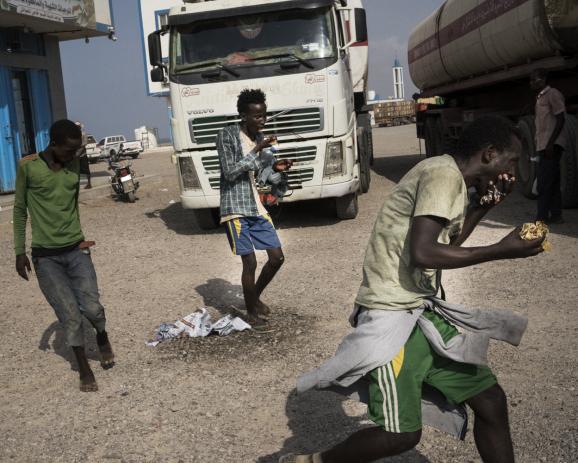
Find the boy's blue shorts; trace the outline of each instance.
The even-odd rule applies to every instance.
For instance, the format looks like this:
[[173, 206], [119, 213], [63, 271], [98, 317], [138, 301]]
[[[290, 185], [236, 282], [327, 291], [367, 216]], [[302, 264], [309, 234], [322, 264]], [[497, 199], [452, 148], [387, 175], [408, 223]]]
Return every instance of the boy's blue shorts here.
[[264, 216], [248, 217], [242, 217], [229, 220], [225, 224], [226, 232], [233, 254], [242, 256], [250, 254], [257, 250], [263, 250], [281, 248], [281, 243], [271, 219], [269, 215]]

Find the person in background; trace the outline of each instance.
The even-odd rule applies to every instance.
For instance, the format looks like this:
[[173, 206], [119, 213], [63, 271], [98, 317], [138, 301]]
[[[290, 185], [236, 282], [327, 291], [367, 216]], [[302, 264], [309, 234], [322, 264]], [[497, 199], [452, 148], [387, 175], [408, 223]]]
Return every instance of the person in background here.
[[567, 144], [564, 130], [566, 109], [564, 96], [560, 91], [548, 85], [548, 72], [540, 68], [532, 72], [530, 80], [530, 86], [537, 94], [535, 109], [535, 132], [536, 154], [538, 159], [537, 174], [537, 183], [538, 195], [536, 220], [551, 224], [563, 224], [560, 163]]
[[70, 120], [59, 120], [50, 127], [50, 144], [43, 152], [23, 157], [18, 166], [13, 214], [14, 244], [16, 259], [16, 271], [23, 279], [28, 280], [31, 269], [25, 246], [27, 218], [30, 214], [32, 229], [32, 260], [40, 288], [64, 328], [67, 345], [72, 348], [78, 364], [81, 392], [92, 392], [98, 390], [94, 374], [89, 365], [84, 348], [83, 314], [96, 330], [96, 339], [101, 358], [101, 368], [108, 369], [114, 365], [114, 356], [106, 329], [105, 311], [100, 302], [96, 275], [89, 249], [95, 242], [86, 241], [81, 228], [78, 203], [81, 168], [79, 153], [82, 148], [82, 135], [80, 127]]

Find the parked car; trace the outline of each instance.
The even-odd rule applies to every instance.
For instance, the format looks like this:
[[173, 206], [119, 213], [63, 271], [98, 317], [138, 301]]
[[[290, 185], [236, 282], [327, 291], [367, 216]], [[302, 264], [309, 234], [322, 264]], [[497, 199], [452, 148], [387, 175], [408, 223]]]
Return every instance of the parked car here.
[[101, 149], [99, 148], [95, 139], [92, 135], [87, 135], [87, 142], [85, 146], [87, 156], [90, 163], [96, 163], [101, 157]]
[[143, 150], [142, 143], [139, 141], [127, 141], [123, 135], [107, 136], [99, 141], [98, 146], [102, 152], [101, 156], [105, 158], [109, 158], [118, 160], [122, 156], [128, 156], [134, 159], [136, 159]]

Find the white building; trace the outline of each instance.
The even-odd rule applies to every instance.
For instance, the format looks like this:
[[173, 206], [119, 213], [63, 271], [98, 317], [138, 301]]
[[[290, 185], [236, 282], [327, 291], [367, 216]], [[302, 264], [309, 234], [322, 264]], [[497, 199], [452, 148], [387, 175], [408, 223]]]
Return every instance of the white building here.
[[105, 36], [113, 37], [114, 32], [111, 0], [59, 0], [41, 1], [19, 0], [0, 0], [0, 192], [8, 192], [14, 189], [17, 164], [21, 157], [40, 151], [48, 145], [50, 125], [56, 120], [66, 118], [67, 114], [60, 57], [59, 41]]
[[405, 100], [404, 78], [403, 73], [403, 68], [400, 63], [396, 57], [392, 71], [393, 71], [394, 98], [396, 100]]

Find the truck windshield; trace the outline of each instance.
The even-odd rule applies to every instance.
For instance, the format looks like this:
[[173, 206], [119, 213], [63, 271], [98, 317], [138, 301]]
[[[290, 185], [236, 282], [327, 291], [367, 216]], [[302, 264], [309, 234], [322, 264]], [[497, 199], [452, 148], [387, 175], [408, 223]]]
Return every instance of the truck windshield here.
[[293, 60], [303, 64], [315, 59], [335, 57], [336, 52], [335, 37], [330, 10], [326, 8], [282, 11], [230, 18], [207, 20], [173, 28], [171, 44], [171, 73], [178, 74], [201, 71], [219, 66], [261, 65], [279, 63]]

